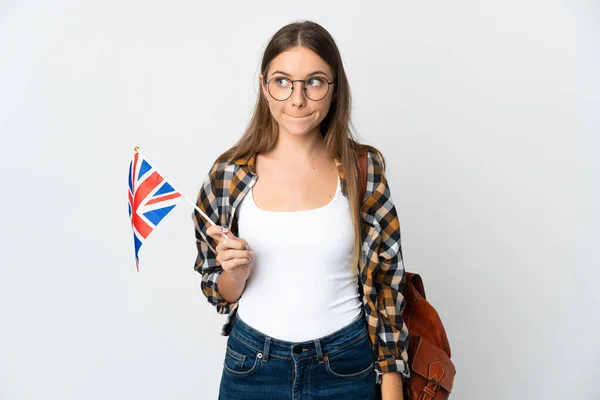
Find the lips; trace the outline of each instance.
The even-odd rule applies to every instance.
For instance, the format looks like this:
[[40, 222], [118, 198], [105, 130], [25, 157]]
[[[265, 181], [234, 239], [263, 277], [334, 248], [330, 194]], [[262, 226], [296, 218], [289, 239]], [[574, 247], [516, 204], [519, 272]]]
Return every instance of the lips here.
[[296, 119], [300, 119], [308, 117], [312, 115], [313, 114], [310, 114], [302, 116], [295, 116], [287, 114], [285, 114], [292, 118]]

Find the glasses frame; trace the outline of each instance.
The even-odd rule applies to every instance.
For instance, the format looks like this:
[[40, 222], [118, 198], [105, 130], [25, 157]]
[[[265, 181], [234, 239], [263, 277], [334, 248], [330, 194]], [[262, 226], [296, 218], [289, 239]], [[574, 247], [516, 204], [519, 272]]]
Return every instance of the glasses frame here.
[[[321, 101], [326, 97], [329, 92], [331, 84], [333, 84], [337, 79], [333, 79], [331, 82], [327, 81], [327, 78], [321, 77], [318, 78], [324, 78], [328, 85], [327, 87], [327, 91], [323, 97], [317, 100], [315, 100], [308, 96], [306, 89], [306, 81], [310, 79], [316, 78], [317, 76], [312, 77], [304, 80], [293, 80], [289, 78], [281, 76], [276, 76], [268, 80], [268, 82], [265, 78], [264, 82], [267, 86], [267, 91], [272, 98], [276, 101], [285, 101], [289, 99], [292, 95], [294, 90], [294, 82], [302, 82], [303, 84], [304, 95], [312, 101]], [[270, 91], [270, 87], [269, 84], [275, 79], [286, 79], [291, 82], [291, 86], [292, 90], [290, 92], [289, 96], [281, 100], [274, 97]]]

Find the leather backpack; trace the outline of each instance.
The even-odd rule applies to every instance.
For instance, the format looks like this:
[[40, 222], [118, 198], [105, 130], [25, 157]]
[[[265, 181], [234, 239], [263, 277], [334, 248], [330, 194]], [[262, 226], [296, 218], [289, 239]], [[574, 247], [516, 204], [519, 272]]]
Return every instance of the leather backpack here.
[[[451, 353], [449, 342], [442, 322], [436, 310], [426, 299], [422, 277], [415, 273], [406, 272], [406, 278], [403, 293], [405, 305], [402, 315], [409, 332], [408, 360], [410, 372], [410, 377], [403, 382], [404, 394], [404, 400], [447, 400], [451, 392], [456, 371], [454, 365], [450, 359]], [[366, 192], [367, 176], [367, 153], [365, 150], [357, 161], [360, 193], [363, 199]]]

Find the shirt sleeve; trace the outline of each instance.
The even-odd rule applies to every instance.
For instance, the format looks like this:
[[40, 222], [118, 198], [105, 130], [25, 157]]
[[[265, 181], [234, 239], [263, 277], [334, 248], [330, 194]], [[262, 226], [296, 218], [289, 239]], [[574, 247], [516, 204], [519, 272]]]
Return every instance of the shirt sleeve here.
[[378, 343], [377, 350], [378, 364], [382, 373], [391, 372], [401, 372], [406, 379], [411, 375], [408, 365], [408, 329], [402, 317], [402, 312], [405, 306], [405, 300], [402, 293], [405, 285], [405, 272], [401, 250], [399, 221], [385, 175], [385, 171], [381, 161], [372, 152], [370, 169], [372, 187], [372, 192], [365, 201], [365, 205], [368, 209], [367, 213], [373, 216], [373, 225], [379, 233], [376, 242], [377, 246], [375, 250], [379, 264], [374, 277], [374, 283], [377, 293], [377, 306], [378, 322], [377, 337]]
[[[206, 234], [206, 230], [211, 224], [195, 209], [191, 216], [194, 224], [197, 250], [198, 251], [194, 269], [202, 275], [201, 288], [209, 303], [215, 306], [218, 314], [228, 314], [233, 304], [224, 299], [219, 292], [218, 285], [218, 279], [223, 271], [222, 267], [216, 258], [216, 247], [217, 243], [213, 238]], [[219, 212], [219, 202], [216, 194], [222, 192], [223, 181], [219, 178], [218, 165], [215, 164], [206, 178], [199, 192], [197, 199], [196, 206], [204, 212], [212, 221], [222, 226], [226, 226], [226, 217], [225, 213]]]

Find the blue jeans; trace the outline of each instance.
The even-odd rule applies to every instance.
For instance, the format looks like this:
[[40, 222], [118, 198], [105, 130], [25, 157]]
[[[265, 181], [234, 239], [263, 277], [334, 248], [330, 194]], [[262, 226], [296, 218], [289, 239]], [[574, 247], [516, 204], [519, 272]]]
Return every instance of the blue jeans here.
[[266, 400], [270, 399], [283, 400], [319, 399], [376, 400], [378, 395], [373, 355], [363, 311], [361, 314], [345, 327], [324, 337], [304, 342], [289, 342], [271, 338], [249, 326], [236, 315], [232, 329], [228, 338], [218, 400]]

